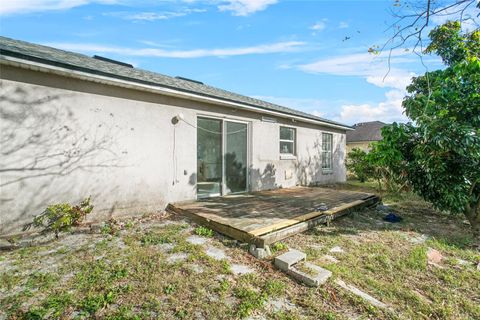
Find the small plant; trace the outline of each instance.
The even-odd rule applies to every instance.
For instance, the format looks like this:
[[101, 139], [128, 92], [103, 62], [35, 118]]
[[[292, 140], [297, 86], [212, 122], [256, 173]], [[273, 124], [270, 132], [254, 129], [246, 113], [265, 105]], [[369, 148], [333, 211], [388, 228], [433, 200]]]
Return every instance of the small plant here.
[[177, 318], [178, 317], [180, 319], [184, 319], [186, 318], [188, 314], [187, 310], [181, 309], [182, 310], [178, 310], [175, 314]]
[[232, 272], [231, 270], [231, 266], [229, 262], [227, 261], [229, 260], [223, 259], [221, 262], [221, 264], [222, 270], [224, 274], [228, 274]]
[[273, 244], [272, 244], [270, 248], [272, 253], [274, 253], [285, 250], [288, 248], [286, 244], [282, 242], [277, 242]]
[[194, 233], [200, 236], [209, 237], [213, 237], [214, 235], [214, 231], [206, 227], [202, 226], [199, 226], [194, 229]]
[[228, 280], [226, 279], [222, 279], [220, 282], [219, 291], [224, 292], [225, 292], [230, 288], [230, 284]]
[[119, 229], [117, 221], [113, 219], [111, 219], [105, 223], [104, 224], [101, 229], [101, 233], [105, 235], [109, 235], [116, 236], [119, 231]]
[[23, 229], [24, 231], [29, 229], [32, 227], [39, 228], [43, 228], [42, 233], [54, 232], [57, 239], [60, 232], [69, 230], [73, 226], [78, 226], [93, 209], [93, 206], [90, 202], [91, 200], [89, 196], [77, 205], [73, 206], [68, 203], [61, 203], [48, 206], [40, 215], [34, 217], [33, 222], [26, 225]]
[[99, 310], [110, 304], [114, 303], [115, 299], [115, 294], [113, 291], [109, 291], [105, 293], [96, 294], [92, 294], [86, 297], [81, 301], [80, 305], [83, 311], [91, 315], [95, 314]]
[[176, 285], [172, 284], [170, 284], [165, 287], [164, 288], [164, 293], [168, 295], [173, 294], [176, 290]]

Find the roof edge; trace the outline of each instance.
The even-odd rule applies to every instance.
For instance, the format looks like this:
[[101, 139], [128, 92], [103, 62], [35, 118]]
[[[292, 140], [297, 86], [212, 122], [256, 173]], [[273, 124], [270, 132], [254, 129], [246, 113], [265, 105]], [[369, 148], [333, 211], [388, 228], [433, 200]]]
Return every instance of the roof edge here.
[[22, 53], [4, 48], [0, 48], [0, 57], [12, 57], [27, 62], [33, 62], [74, 71], [80, 71], [88, 74], [104, 76], [109, 78], [149, 85], [160, 88], [164, 88], [210, 98], [217, 99], [256, 108], [258, 112], [267, 113], [270, 111], [285, 115], [286, 118], [306, 119], [321, 123], [326, 126], [341, 128], [345, 130], [349, 130], [353, 129], [352, 127], [338, 122], [313, 116], [303, 115], [280, 110], [275, 110], [251, 103], [236, 100], [209, 94], [168, 85], [150, 81], [119, 75], [115, 73], [107, 72], [75, 65], [64, 62], [53, 61], [46, 58], [39, 57], [26, 53]]
[[217, 104], [217, 105], [241, 108], [255, 112], [277, 116], [284, 118], [293, 119], [304, 122], [347, 131], [352, 131], [355, 129], [350, 126], [334, 123], [328, 121], [291, 114], [279, 111], [275, 111], [249, 104], [228, 99], [188, 91], [157, 84], [146, 81], [124, 77], [109, 73], [92, 70], [92, 72], [87, 72], [81, 68], [67, 64], [54, 62], [40, 58], [17, 54], [20, 57], [11, 56], [2, 54], [6, 51], [2, 49], [0, 56], [0, 63], [33, 70], [46, 72], [64, 76], [97, 82], [144, 91], [171, 96], [180, 97], [185, 99]]

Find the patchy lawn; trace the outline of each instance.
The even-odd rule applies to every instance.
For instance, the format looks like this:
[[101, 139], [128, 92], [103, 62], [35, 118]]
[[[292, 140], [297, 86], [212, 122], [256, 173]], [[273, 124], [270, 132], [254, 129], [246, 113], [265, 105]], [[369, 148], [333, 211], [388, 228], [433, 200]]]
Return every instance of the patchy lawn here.
[[[405, 197], [383, 195], [395, 212], [403, 217], [403, 222], [394, 224], [383, 222], [384, 211], [366, 210], [335, 221], [328, 227], [323, 226], [288, 239], [274, 248], [280, 253], [286, 246], [306, 251], [308, 260], [332, 271], [334, 275], [321, 288], [307, 288], [290, 279], [272, 267], [271, 261], [260, 261], [249, 255], [245, 247], [210, 231], [174, 217], [130, 220], [119, 223], [108, 223], [96, 232], [81, 234], [67, 234], [56, 242], [0, 253], [0, 319], [34, 319], [51, 318], [74, 319], [98, 318], [107, 319], [311, 319], [401, 319], [405, 318], [426, 319], [467, 319], [480, 318], [480, 272], [476, 267], [480, 260], [479, 252], [470, 247], [472, 241], [462, 220], [437, 213], [423, 202], [411, 196]], [[335, 277], [364, 291], [391, 307], [391, 311], [376, 308], [335, 284]], [[427, 252], [436, 248], [444, 258], [435, 264], [428, 263]], [[347, 185], [340, 188], [364, 189], [363, 185]]]

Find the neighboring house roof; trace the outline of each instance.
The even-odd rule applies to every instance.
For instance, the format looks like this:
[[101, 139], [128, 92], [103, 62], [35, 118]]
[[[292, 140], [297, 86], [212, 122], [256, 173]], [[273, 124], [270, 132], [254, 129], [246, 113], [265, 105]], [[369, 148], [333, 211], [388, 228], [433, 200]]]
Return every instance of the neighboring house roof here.
[[347, 129], [351, 129], [351, 127], [340, 123], [319, 117], [300, 111], [264, 101], [234, 93], [207, 85], [197, 81], [190, 81], [184, 78], [178, 78], [131, 67], [127, 64], [119, 64], [112, 60], [95, 58], [80, 54], [50, 47], [12, 39], [0, 36], [0, 60], [6, 56], [68, 69], [74, 71], [80, 71], [95, 75], [106, 76], [110, 78], [128, 81], [191, 93], [207, 97], [219, 99], [228, 102], [233, 102], [265, 110], [274, 111], [286, 115], [290, 115], [306, 119], [318, 121]]
[[381, 129], [388, 124], [378, 121], [368, 122], [358, 123], [353, 126], [354, 130], [352, 131], [348, 131], [346, 135], [346, 139], [347, 143], [354, 142], [374, 141], [378, 141], [382, 140]]

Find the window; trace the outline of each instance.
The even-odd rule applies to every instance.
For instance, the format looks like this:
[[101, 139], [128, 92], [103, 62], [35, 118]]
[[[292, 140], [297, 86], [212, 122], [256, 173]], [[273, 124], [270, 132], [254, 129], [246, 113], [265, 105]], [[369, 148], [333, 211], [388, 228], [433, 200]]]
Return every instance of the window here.
[[295, 155], [295, 151], [296, 129], [287, 127], [280, 127], [280, 153], [283, 154], [288, 154]]
[[331, 172], [333, 169], [332, 157], [333, 139], [333, 135], [328, 133], [322, 133], [322, 171], [327, 172]]

